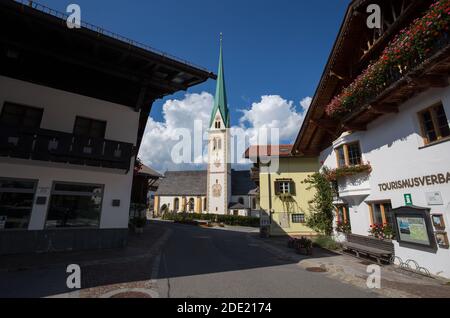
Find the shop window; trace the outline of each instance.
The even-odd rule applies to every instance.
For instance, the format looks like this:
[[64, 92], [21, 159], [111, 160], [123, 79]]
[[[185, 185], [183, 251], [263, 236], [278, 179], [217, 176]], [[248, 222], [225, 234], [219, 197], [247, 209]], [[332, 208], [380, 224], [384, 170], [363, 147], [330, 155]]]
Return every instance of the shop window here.
[[17, 128], [35, 129], [39, 129], [41, 124], [43, 113], [43, 109], [11, 103], [5, 102], [0, 117], [0, 124], [6, 126]]
[[105, 139], [106, 124], [105, 121], [96, 120], [77, 116], [76, 119], [74, 129], [74, 135], [86, 137]]
[[275, 194], [278, 195], [295, 195], [295, 183], [291, 180], [277, 180], [275, 183]]
[[353, 166], [361, 165], [362, 163], [362, 154], [359, 142], [355, 142], [355, 143], [346, 144], [335, 149], [336, 153], [338, 167]]
[[375, 203], [371, 203], [369, 204], [369, 208], [371, 220], [372, 225], [377, 225], [377, 224], [381, 225], [386, 224], [393, 226], [394, 224], [394, 218], [392, 212], [392, 206], [390, 201], [386, 201], [388, 202]]
[[32, 211], [34, 196], [35, 196], [36, 182], [34, 181], [21, 180], [17, 179], [0, 179], [0, 230], [11, 229], [27, 229]]
[[292, 223], [297, 223], [304, 224], [306, 222], [305, 218], [305, 214], [293, 214], [292, 217]]
[[57, 182], [53, 186], [49, 209], [46, 222], [46, 228], [99, 228], [103, 195], [103, 185], [97, 185], [77, 184]]
[[422, 135], [424, 139], [425, 144], [433, 143], [442, 139], [450, 137], [450, 129], [448, 120], [442, 103], [428, 108], [424, 110], [419, 113], [419, 118], [422, 130]]

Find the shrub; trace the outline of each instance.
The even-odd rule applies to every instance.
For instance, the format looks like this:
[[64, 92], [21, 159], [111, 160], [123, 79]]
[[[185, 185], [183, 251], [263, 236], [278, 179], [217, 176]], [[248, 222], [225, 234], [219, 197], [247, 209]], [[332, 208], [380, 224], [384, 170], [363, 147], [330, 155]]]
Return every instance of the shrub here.
[[137, 217], [133, 218], [131, 223], [137, 228], [144, 228], [147, 223], [147, 218], [143, 217]]
[[332, 250], [338, 250], [341, 248], [340, 244], [335, 241], [331, 236], [324, 235], [320, 235], [314, 239], [314, 243], [315, 245], [325, 249]]
[[163, 215], [163, 220], [169, 220], [177, 222], [183, 222], [195, 220], [203, 220], [218, 223], [222, 223], [226, 225], [237, 226], [260, 227], [260, 218], [240, 216], [228, 215], [207, 214], [187, 213], [167, 213]]

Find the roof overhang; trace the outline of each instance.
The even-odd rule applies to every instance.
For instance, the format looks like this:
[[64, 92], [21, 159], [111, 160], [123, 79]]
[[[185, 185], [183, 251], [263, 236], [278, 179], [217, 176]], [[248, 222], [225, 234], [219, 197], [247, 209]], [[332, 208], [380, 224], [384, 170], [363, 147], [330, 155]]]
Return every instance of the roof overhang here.
[[335, 139], [339, 137], [341, 133], [347, 130], [363, 130], [365, 125], [361, 126], [354, 123], [348, 123], [347, 126], [340, 122], [327, 117], [325, 113], [325, 108], [335, 95], [348, 85], [366, 68], [369, 63], [379, 55], [387, 44], [399, 31], [410, 23], [425, 9], [429, 7], [431, 0], [412, 0], [404, 2], [408, 5], [395, 22], [391, 24], [381, 37], [371, 44], [370, 48], [365, 52], [361, 49], [371, 36], [371, 32], [366, 24], [367, 14], [366, 9], [369, 4], [391, 5], [389, 3], [397, 3], [403, 5], [401, 0], [353, 0], [349, 5], [347, 11], [317, 88], [312, 102], [293, 147], [293, 155], [316, 156], [323, 150], [330, 146]]
[[138, 111], [142, 111], [139, 126], [138, 143], [139, 147], [153, 101], [176, 92], [186, 90], [190, 87], [217, 77], [213, 73], [115, 34], [83, 22], [81, 29], [71, 29], [67, 27], [65, 15], [30, 1], [0, 0], [0, 75], [30, 82], [126, 106]]

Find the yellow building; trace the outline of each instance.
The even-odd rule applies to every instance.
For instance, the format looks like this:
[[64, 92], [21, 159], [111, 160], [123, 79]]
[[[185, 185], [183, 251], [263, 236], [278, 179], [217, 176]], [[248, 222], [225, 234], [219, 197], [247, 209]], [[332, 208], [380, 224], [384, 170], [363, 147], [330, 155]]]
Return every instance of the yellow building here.
[[246, 153], [246, 157], [252, 160], [254, 164], [253, 173], [254, 178], [259, 184], [259, 201], [262, 213], [262, 225], [270, 226], [270, 236], [277, 236], [287, 235], [296, 236], [309, 236], [314, 235], [317, 233], [306, 226], [306, 220], [309, 215], [309, 202], [314, 198], [314, 189], [309, 189], [310, 185], [304, 182], [308, 177], [319, 170], [319, 165], [318, 158], [312, 158], [293, 156], [291, 155], [292, 145], [282, 145], [280, 146], [269, 146], [251, 147]]

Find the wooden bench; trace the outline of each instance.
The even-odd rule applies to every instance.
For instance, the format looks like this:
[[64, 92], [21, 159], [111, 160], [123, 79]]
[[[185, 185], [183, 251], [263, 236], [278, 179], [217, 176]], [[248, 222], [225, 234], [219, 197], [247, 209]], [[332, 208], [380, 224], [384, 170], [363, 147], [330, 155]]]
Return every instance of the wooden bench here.
[[344, 250], [355, 252], [358, 259], [361, 254], [370, 257], [375, 258], [380, 266], [382, 261], [389, 263], [391, 263], [392, 256], [394, 255], [394, 244], [390, 241], [381, 240], [376, 238], [371, 237], [352, 234], [347, 234], [347, 241], [343, 243]]

